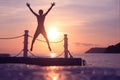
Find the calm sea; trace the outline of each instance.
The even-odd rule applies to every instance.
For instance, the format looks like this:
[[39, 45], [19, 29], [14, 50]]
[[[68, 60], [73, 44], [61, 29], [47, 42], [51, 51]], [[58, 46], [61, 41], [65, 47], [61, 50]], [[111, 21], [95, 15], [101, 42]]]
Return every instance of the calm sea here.
[[32, 65], [28, 65], [22, 64], [24, 65], [18, 64], [0, 64], [0, 80], [120, 80], [120, 54], [84, 54], [80, 55], [73, 55], [76, 57], [80, 57], [86, 60], [87, 64], [86, 66], [73, 66], [63, 67], [61, 66], [57, 67], [55, 66], [43, 67]]

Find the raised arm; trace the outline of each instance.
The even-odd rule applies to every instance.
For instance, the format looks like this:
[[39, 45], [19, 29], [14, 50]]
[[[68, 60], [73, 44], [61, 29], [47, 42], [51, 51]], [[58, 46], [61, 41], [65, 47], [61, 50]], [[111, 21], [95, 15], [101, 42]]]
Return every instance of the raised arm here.
[[52, 8], [54, 5], [55, 7], [55, 2], [51, 3], [51, 6], [48, 10], [44, 15], [47, 15]]
[[26, 3], [27, 6], [34, 15], [37, 16], [38, 14], [34, 12], [30, 6], [30, 4], [28, 3]]

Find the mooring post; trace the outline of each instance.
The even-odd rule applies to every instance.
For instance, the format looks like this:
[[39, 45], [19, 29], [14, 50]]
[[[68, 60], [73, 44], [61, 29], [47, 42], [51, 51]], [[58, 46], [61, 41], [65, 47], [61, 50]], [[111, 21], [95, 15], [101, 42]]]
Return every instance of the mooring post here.
[[68, 41], [67, 34], [64, 34], [64, 58], [68, 58]]
[[25, 32], [24, 37], [24, 46], [23, 53], [23, 57], [27, 57], [28, 53], [27, 54], [28, 50], [28, 32], [30, 31], [26, 30], [23, 32]]

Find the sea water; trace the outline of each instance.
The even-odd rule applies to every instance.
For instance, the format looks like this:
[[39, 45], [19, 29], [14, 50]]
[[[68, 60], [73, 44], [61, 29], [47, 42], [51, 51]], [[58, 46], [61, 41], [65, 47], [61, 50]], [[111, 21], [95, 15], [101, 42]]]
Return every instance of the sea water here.
[[0, 80], [120, 80], [120, 54], [84, 54], [80, 55], [73, 55], [76, 57], [80, 57], [87, 61], [87, 65], [85, 66], [67, 66], [69, 67], [61, 66], [54, 66], [44, 67], [33, 65], [17, 64], [0, 64]]
[[86, 60], [87, 64], [87, 66], [96, 67], [107, 67], [111, 68], [109, 67], [114, 68], [120, 68], [120, 54], [113, 54], [115, 53], [111, 54], [97, 53], [98, 54], [93, 53], [95, 54], [86, 54], [76, 55], [73, 56], [77, 57], [81, 57], [81, 58]]

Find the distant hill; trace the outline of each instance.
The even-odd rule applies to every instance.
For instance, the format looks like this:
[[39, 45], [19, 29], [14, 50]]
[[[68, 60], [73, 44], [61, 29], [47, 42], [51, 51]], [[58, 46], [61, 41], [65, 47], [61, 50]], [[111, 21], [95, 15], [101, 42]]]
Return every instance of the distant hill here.
[[117, 43], [119, 44], [109, 46], [106, 48], [104, 52], [107, 53], [120, 53], [120, 43]]
[[111, 45], [105, 48], [95, 47], [96, 48], [91, 48], [87, 51], [84, 53], [120, 53], [120, 43], [119, 43], [115, 45]]
[[87, 51], [84, 53], [104, 53], [104, 52], [106, 48], [94, 47], [96, 48], [91, 48]]

